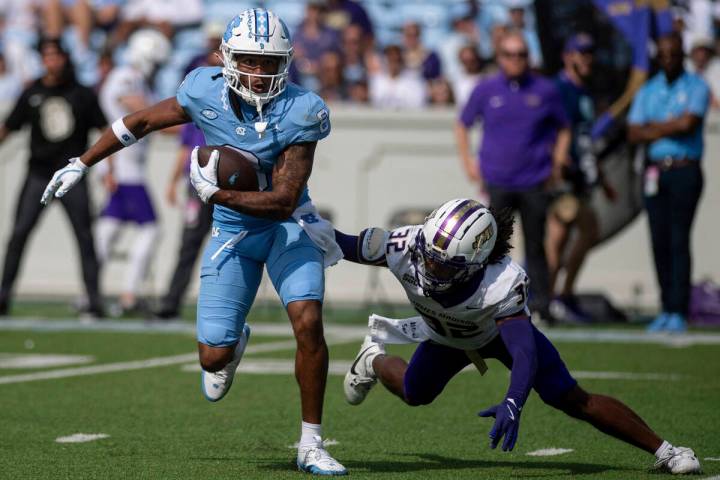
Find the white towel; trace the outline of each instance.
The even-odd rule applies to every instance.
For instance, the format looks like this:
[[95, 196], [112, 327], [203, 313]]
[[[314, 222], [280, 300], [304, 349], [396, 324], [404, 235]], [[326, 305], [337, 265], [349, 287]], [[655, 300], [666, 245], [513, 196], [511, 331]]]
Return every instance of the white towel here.
[[328, 221], [320, 216], [316, 208], [310, 200], [296, 208], [292, 216], [298, 224], [307, 234], [310, 238], [324, 253], [324, 265], [326, 268], [335, 264], [343, 258], [343, 253], [338, 244], [336, 243], [333, 225]]
[[419, 316], [405, 319], [392, 319], [373, 314], [369, 318], [370, 335], [373, 341], [385, 344], [398, 344], [421, 343], [431, 338], [426, 330], [429, 328], [423, 319]]

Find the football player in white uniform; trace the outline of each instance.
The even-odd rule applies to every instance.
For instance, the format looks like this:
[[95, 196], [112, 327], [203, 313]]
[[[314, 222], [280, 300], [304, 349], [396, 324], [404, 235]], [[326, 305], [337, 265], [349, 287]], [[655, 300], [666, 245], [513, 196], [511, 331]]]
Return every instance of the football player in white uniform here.
[[[112, 155], [111, 161], [104, 164], [104, 183], [110, 194], [107, 205], [102, 211], [96, 227], [96, 248], [100, 262], [105, 264], [121, 230], [125, 225], [132, 224], [136, 225], [136, 233], [129, 258], [124, 287], [120, 299], [120, 305], [123, 311], [133, 310], [138, 307], [138, 294], [148, 273], [158, 232], [155, 210], [146, 187], [146, 170], [147, 140], [142, 140]], [[156, 30], [138, 30], [131, 36], [126, 53], [126, 63], [113, 69], [100, 90], [100, 104], [107, 118], [119, 118], [146, 108], [151, 104], [152, 96], [149, 85], [157, 69], [169, 56], [171, 46], [166, 37]]]
[[[586, 421], [601, 431], [656, 455], [656, 468], [675, 473], [699, 472], [700, 464], [691, 449], [673, 446], [661, 438], [632, 410], [615, 398], [585, 392], [570, 374], [553, 345], [531, 322], [526, 304], [528, 279], [523, 269], [508, 257], [514, 220], [509, 212], [495, 213], [474, 200], [457, 199], [444, 203], [428, 217], [423, 225], [401, 227], [390, 232], [370, 227], [356, 236], [335, 232], [346, 259], [354, 262], [388, 267], [401, 283], [408, 298], [420, 316], [403, 320], [393, 320], [373, 315], [370, 319], [371, 332], [366, 338], [344, 381], [345, 398], [352, 406], [361, 403], [378, 380], [407, 404], [413, 406], [429, 404], [440, 394], [450, 379], [472, 362], [484, 373], [484, 359], [495, 358], [511, 370], [510, 385], [502, 402], [479, 413], [481, 417], [495, 417], [489, 436], [491, 449], [501, 442], [503, 451], [512, 450], [517, 440], [520, 416], [531, 389], [535, 389], [543, 401], [573, 417]], [[386, 355], [384, 343], [420, 343], [408, 365], [401, 357]]]

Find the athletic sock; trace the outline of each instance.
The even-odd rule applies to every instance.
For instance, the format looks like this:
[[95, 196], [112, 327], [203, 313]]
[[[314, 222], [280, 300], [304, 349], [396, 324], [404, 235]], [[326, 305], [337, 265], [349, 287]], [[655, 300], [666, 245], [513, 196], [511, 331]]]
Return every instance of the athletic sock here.
[[314, 437], [316, 436], [321, 437], [321, 424], [316, 424], [308, 423], [303, 421], [301, 424], [301, 438], [299, 444], [300, 446], [313, 445], [316, 443]]
[[673, 447], [669, 442], [665, 441], [663, 441], [663, 442], [660, 447], [659, 447], [655, 453], [656, 458], [660, 459], [661, 458], [666, 454], [668, 450], [673, 448]]

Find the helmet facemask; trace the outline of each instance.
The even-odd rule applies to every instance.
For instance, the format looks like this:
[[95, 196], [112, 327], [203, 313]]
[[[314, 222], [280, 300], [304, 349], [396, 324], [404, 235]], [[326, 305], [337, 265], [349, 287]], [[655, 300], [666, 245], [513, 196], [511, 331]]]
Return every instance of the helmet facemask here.
[[[254, 51], [232, 50], [224, 41], [221, 46], [221, 51], [223, 62], [223, 74], [229, 87], [248, 103], [256, 107], [260, 112], [264, 105], [282, 93], [285, 89], [292, 56], [292, 52], [285, 54], [261, 53]], [[279, 59], [277, 74], [260, 74], [244, 72], [238, 67], [237, 58], [243, 55], [251, 55], [261, 57], [266, 55], [275, 57]], [[261, 93], [253, 90], [251, 86], [254, 79], [270, 80], [267, 90]]]
[[428, 296], [448, 291], [453, 285], [462, 283], [470, 279], [484, 267], [484, 263], [469, 262], [462, 256], [450, 257], [446, 251], [428, 243], [422, 230], [419, 230], [415, 240], [415, 244], [412, 252], [411, 259], [415, 269], [415, 276], [419, 286], [423, 289], [424, 295]]

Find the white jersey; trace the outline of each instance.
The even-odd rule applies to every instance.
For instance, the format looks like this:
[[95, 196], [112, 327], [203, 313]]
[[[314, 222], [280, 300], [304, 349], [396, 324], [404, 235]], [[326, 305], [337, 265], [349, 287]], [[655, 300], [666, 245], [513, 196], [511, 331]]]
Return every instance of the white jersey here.
[[435, 342], [455, 348], [468, 350], [480, 348], [490, 342], [498, 333], [495, 320], [504, 317], [524, 312], [529, 314], [526, 303], [528, 279], [524, 270], [509, 257], [505, 256], [500, 262], [488, 265], [484, 270], [483, 277], [474, 293], [460, 303], [449, 307], [444, 307], [435, 300], [424, 295], [422, 287], [418, 285], [410, 249], [421, 226], [416, 225], [398, 228], [392, 231], [388, 237], [385, 250], [386, 261], [391, 272], [398, 278], [413, 306], [427, 325], [429, 337]]
[[[121, 102], [122, 97], [133, 96], [142, 96], [146, 98], [149, 104], [151, 94], [141, 73], [137, 70], [130, 66], [121, 66], [112, 70], [101, 88], [99, 96], [99, 103], [109, 121], [112, 122], [131, 113]], [[122, 149], [113, 155], [113, 173], [118, 184], [135, 185], [145, 184], [145, 161], [147, 145], [147, 139], [142, 139], [135, 144]]]

